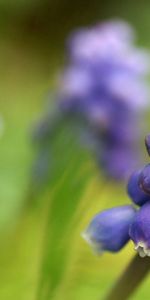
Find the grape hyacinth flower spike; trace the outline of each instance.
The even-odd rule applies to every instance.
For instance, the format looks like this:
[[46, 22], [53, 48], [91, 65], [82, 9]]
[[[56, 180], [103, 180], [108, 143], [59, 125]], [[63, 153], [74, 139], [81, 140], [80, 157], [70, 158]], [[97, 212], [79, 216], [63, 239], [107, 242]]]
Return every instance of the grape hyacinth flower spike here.
[[[127, 191], [130, 198], [133, 204], [128, 206], [124, 206], [112, 208], [102, 212], [95, 216], [88, 227], [83, 236], [98, 252], [105, 251], [115, 252], [120, 250], [131, 238], [135, 244], [135, 248], [139, 253], [143, 257], [150, 254], [150, 191], [150, 164], [149, 164], [139, 170], [134, 172], [130, 177], [127, 186]], [[135, 210], [135, 204], [138, 207]]]
[[[139, 285], [148, 273], [150, 269], [150, 163], [139, 170], [134, 172], [129, 179], [127, 187], [128, 194], [133, 203], [134, 207], [130, 206], [115, 207], [115, 208], [104, 211], [97, 215], [93, 218], [83, 236], [91, 246], [99, 252], [107, 251], [112, 252], [116, 252], [122, 249], [125, 244], [130, 240], [132, 240], [134, 244], [134, 248], [137, 252], [137, 254], [131, 261], [125, 271], [116, 283], [106, 298], [106, 300], [120, 300], [120, 294], [123, 300], [129, 299], [129, 298]], [[146, 139], [146, 148], [149, 155], [150, 151], [150, 134]]]
[[[129, 180], [128, 185], [128, 193], [131, 198], [133, 202], [141, 207], [138, 212], [137, 212], [133, 222], [130, 226], [129, 233], [130, 237], [133, 241], [135, 245], [135, 248], [141, 257], [150, 256], [150, 164], [148, 164], [145, 166], [140, 170], [132, 174], [132, 175]], [[148, 135], [145, 139], [145, 143], [148, 154], [149, 154], [150, 146], [150, 135]]]
[[134, 168], [137, 162], [137, 152], [136, 148], [139, 138], [140, 127], [138, 123], [141, 112], [147, 105], [147, 88], [144, 82], [144, 78], [148, 71], [149, 58], [146, 52], [138, 49], [134, 46], [135, 38], [133, 30], [127, 23], [118, 21], [102, 23], [90, 28], [80, 30], [72, 34], [68, 42], [68, 51], [69, 63], [61, 77], [60, 104], [61, 110], [68, 114], [83, 120], [84, 119], [89, 132], [92, 137], [94, 142], [93, 151], [100, 167], [111, 177], [118, 179], [126, 178]]
[[[98, 167], [104, 171], [106, 175], [117, 180], [121, 180], [128, 177], [135, 167], [139, 159], [137, 147], [141, 134], [140, 120], [143, 113], [148, 104], [147, 90], [148, 90], [145, 79], [149, 71], [149, 55], [143, 50], [135, 46], [135, 35], [133, 30], [127, 23], [120, 21], [111, 21], [95, 25], [96, 26], [81, 29], [73, 33], [68, 40], [67, 47], [67, 63], [63, 71], [60, 76], [60, 83], [55, 102], [55, 110], [54, 114], [56, 118], [50, 117], [55, 120], [51, 122], [49, 116], [45, 118], [45, 130], [43, 134], [45, 139], [51, 140], [56, 127], [59, 129], [58, 124], [62, 125], [62, 120], [67, 120], [73, 124], [73, 133], [78, 137], [82, 144], [92, 151], [94, 157]], [[37, 131], [35, 135], [39, 139], [39, 143], [44, 143], [41, 137], [42, 132], [39, 127], [39, 136]]]

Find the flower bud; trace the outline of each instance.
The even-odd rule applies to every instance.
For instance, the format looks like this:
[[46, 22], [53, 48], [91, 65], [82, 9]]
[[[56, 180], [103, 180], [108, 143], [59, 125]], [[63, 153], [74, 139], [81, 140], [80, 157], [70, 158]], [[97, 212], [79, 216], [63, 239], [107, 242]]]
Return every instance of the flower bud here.
[[105, 251], [113, 252], [117, 252], [118, 251], [126, 244], [129, 239], [129, 235], [128, 233], [130, 224], [131, 224], [133, 220], [135, 215], [135, 211], [133, 207], [129, 205], [127, 206], [122, 206], [109, 209], [102, 212], [96, 215], [91, 222], [88, 227], [85, 231], [82, 236], [92, 247], [97, 253], [101, 253]]
[[150, 194], [150, 164], [146, 165], [142, 170], [139, 178], [139, 183], [141, 190], [148, 194], [149, 196]]
[[150, 256], [150, 202], [145, 203], [136, 214], [133, 222], [130, 227], [129, 232], [129, 234], [131, 238], [135, 244], [135, 249], [139, 254], [141, 257]]
[[127, 187], [127, 191], [129, 196], [135, 204], [139, 205], [140, 206], [144, 204], [146, 202], [150, 200], [150, 196], [148, 195], [143, 191], [142, 190], [139, 185], [139, 180], [141, 172], [141, 170], [138, 170], [133, 173], [129, 179]]

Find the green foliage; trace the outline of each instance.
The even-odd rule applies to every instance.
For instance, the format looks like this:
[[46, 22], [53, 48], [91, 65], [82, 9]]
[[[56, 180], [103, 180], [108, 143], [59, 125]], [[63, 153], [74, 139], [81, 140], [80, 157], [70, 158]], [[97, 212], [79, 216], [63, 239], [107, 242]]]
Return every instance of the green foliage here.
[[[53, 145], [53, 149], [56, 159], [56, 166], [52, 168], [53, 172], [48, 185], [34, 198], [27, 199], [31, 165], [35, 155], [34, 149], [31, 144], [29, 136], [31, 120], [36, 120], [43, 106], [43, 99], [49, 88], [53, 85], [54, 71], [59, 59], [51, 55], [52, 44], [51, 40], [41, 46], [41, 39], [37, 44], [32, 43], [30, 37], [23, 42], [21, 39], [16, 42], [17, 37], [11, 40], [9, 32], [1, 38], [0, 61], [1, 66], [0, 75], [1, 84], [0, 93], [1, 100], [0, 111], [4, 119], [5, 127], [4, 135], [0, 139], [0, 237], [0, 299], [7, 300], [47, 300], [51, 299], [58, 300], [88, 300], [101, 299], [127, 264], [133, 251], [133, 244], [129, 245], [118, 255], [105, 255], [101, 258], [94, 255], [81, 238], [80, 234], [92, 216], [101, 209], [118, 204], [128, 203], [123, 186], [117, 187], [111, 182], [107, 183], [103, 179], [89, 162], [88, 154], [82, 149], [78, 147], [76, 142], [72, 138], [69, 131], [61, 129]], [[144, 43], [149, 45], [148, 37], [149, 31], [149, 1], [144, 1], [145, 7], [142, 3], [116, 2], [106, 11], [106, 7], [100, 9], [103, 18], [115, 16], [124, 17], [136, 24], [141, 34], [140, 42]], [[148, 278], [131, 300], [148, 299], [150, 278]], [[37, 199], [38, 206], [29, 205]], [[27, 208], [25, 200], [29, 200]]]
[[68, 124], [66, 126], [62, 126], [53, 141], [44, 147], [49, 147], [49, 151], [52, 151], [53, 155], [54, 164], [53, 168], [49, 170], [50, 174], [50, 180], [48, 183], [48, 187], [50, 186], [53, 191], [48, 207], [49, 211], [47, 218], [47, 222], [43, 256], [43, 262], [41, 270], [41, 279], [39, 283], [38, 294], [38, 299], [50, 299], [57, 288], [63, 276], [67, 261], [70, 241], [65, 237], [72, 234], [72, 221], [80, 203], [80, 200], [85, 188], [89, 181], [91, 169], [87, 165], [88, 160], [86, 157], [86, 151], [80, 148], [76, 141], [71, 129], [69, 131]]

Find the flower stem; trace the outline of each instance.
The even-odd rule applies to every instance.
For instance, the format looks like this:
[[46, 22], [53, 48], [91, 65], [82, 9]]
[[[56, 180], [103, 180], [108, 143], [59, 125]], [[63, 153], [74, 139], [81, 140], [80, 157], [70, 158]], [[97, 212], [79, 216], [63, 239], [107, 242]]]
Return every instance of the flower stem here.
[[135, 291], [137, 289], [148, 273], [150, 269], [150, 257], [140, 258], [138, 254], [131, 260], [131, 261], [126, 269], [122, 275], [118, 280], [110, 292], [105, 299], [106, 300], [124, 300], [129, 299], [129, 298]]

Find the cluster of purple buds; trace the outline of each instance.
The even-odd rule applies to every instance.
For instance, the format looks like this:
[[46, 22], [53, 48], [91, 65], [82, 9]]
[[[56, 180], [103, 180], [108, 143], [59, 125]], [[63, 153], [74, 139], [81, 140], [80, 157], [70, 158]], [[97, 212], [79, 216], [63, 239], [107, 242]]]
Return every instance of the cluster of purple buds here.
[[[148, 165], [133, 173], [129, 179], [127, 187], [129, 197], [130, 197], [133, 203], [132, 205], [116, 207], [102, 212], [96, 215], [93, 219], [88, 227], [83, 234], [83, 236], [92, 246], [98, 253], [105, 251], [116, 252], [123, 248], [126, 243], [131, 239], [135, 245], [135, 249], [141, 257], [150, 256], [150, 163]], [[150, 156], [150, 134], [146, 139], [146, 148]]]
[[[100, 24], [90, 28], [80, 30], [71, 35], [67, 45], [68, 53], [68, 65], [62, 74], [60, 81], [60, 89], [58, 97], [59, 101], [59, 109], [65, 114], [70, 117], [74, 117], [77, 123], [85, 123], [85, 139], [91, 147], [99, 165], [111, 176], [117, 179], [121, 179], [127, 177], [135, 167], [138, 159], [137, 148], [137, 144], [139, 140], [141, 131], [139, 119], [143, 110], [147, 104], [147, 90], [144, 82], [144, 78], [148, 70], [149, 59], [145, 51], [137, 49], [134, 45], [135, 39], [133, 30], [126, 23], [118, 21], [113, 21]], [[84, 135], [82, 129], [82, 139]]]

